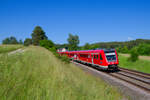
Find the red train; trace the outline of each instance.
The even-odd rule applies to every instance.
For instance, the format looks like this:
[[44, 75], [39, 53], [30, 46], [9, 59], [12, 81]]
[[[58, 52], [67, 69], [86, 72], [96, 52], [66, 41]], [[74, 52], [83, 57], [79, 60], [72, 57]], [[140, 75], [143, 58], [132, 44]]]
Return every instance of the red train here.
[[77, 51], [73, 51], [57, 52], [61, 55], [64, 55], [75, 61], [76, 61], [88, 64], [94, 65], [103, 69], [112, 69], [114, 70], [118, 68], [118, 64], [119, 64], [117, 53], [115, 49], [101, 49], [99, 50], [91, 50]]

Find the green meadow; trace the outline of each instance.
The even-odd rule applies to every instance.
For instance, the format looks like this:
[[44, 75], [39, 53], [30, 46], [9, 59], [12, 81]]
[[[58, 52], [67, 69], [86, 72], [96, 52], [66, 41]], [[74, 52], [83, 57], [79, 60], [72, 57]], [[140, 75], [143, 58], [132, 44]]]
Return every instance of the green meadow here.
[[11, 55], [3, 54], [0, 58], [0, 99], [3, 100], [121, 100], [122, 96], [116, 89], [102, 81], [102, 80], [82, 71], [81, 69], [72, 64], [67, 64], [63, 62], [62, 62], [54, 56], [51, 52], [46, 49], [41, 47], [31, 46], [26, 48], [26, 50], [22, 53], [18, 53]]
[[140, 59], [135, 62], [132, 62], [127, 59], [130, 58], [125, 56], [119, 55], [119, 66], [125, 68], [131, 69], [143, 72], [148, 73], [150, 73], [150, 61], [148, 60]]
[[23, 45], [0, 45], [0, 53], [5, 53], [13, 51], [23, 47]]

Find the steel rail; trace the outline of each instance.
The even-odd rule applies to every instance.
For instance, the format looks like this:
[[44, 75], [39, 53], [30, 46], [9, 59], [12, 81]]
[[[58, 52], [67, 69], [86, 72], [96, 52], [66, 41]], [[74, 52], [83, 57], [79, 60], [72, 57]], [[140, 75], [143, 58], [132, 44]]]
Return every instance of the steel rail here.
[[116, 75], [110, 74], [109, 75], [111, 76], [121, 80], [131, 84], [138, 87], [139, 88], [140, 88], [148, 92], [150, 92], [150, 89], [140, 85], [133, 82], [120, 77]]
[[142, 72], [129, 69], [119, 67], [119, 69], [120, 71], [132, 74], [138, 76], [148, 79], [150, 79], [150, 74], [148, 73], [146, 73]]

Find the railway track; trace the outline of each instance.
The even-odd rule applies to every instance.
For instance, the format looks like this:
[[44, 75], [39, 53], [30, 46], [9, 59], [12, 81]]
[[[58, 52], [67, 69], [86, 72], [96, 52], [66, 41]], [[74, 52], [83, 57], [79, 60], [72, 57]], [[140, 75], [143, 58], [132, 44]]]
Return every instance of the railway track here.
[[150, 74], [148, 73], [146, 73], [134, 70], [123, 68], [119, 67], [119, 70], [127, 73], [134, 74], [141, 77], [145, 78], [150, 79]]
[[[139, 88], [144, 90], [145, 91], [150, 92], [150, 74], [137, 71], [123, 68], [119, 67], [119, 70], [117, 71], [112, 72], [110, 71], [103, 71], [96, 67], [91, 67], [93, 68], [97, 70], [102, 71], [102, 72], [107, 74], [111, 76], [126, 82], [135, 86]], [[78, 61], [77, 63], [79, 63]], [[83, 64], [82, 62], [81, 64]], [[90, 67], [92, 66], [88, 66]]]
[[149, 92], [150, 92], [150, 74], [137, 71], [124, 68], [119, 67], [119, 71], [115, 73], [108, 73], [112, 76], [118, 78], [131, 84], [136, 86]]
[[121, 80], [122, 80], [133, 85], [138, 87], [146, 91], [150, 92], [150, 79], [147, 79], [147, 77], [143, 78], [143, 75], [142, 77], [136, 74], [124, 72], [123, 71], [119, 71], [115, 73], [109, 73], [109, 75]]

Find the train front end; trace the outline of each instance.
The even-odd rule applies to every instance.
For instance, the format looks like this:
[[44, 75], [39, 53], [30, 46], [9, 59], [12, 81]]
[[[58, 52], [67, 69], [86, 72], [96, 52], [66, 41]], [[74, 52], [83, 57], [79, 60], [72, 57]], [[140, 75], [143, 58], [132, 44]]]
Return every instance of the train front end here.
[[119, 60], [118, 62], [118, 57], [117, 53], [115, 49], [112, 49], [108, 50], [104, 50], [105, 55], [106, 57], [106, 61], [108, 65], [108, 69], [117, 70], [118, 68]]

